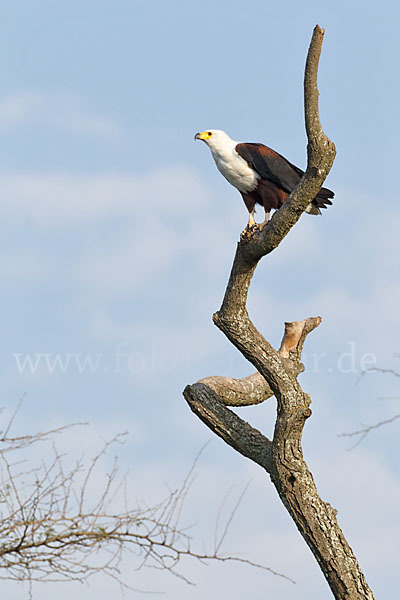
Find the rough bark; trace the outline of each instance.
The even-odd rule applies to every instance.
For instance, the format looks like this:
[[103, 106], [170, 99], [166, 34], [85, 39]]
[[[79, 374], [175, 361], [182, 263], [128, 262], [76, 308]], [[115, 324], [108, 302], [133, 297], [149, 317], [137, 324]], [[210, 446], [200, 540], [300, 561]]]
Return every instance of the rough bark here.
[[[228, 338], [257, 369], [257, 373], [241, 380], [219, 377], [209, 377], [185, 388], [184, 395], [191, 409], [207, 426], [236, 450], [261, 466], [267, 471], [283, 503], [315, 557], [336, 600], [372, 600], [373, 596], [358, 563], [337, 522], [335, 509], [321, 499], [303, 456], [301, 441], [305, 420], [311, 416], [309, 395], [304, 392], [296, 378], [305, 369], [301, 362], [301, 355], [306, 336], [321, 323], [321, 317], [308, 318], [303, 321], [285, 324], [285, 332], [279, 351], [275, 350], [254, 326], [249, 317], [246, 305], [249, 286], [259, 260], [275, 249], [299, 219], [307, 206], [320, 189], [334, 161], [335, 147], [322, 130], [318, 109], [317, 75], [324, 30], [315, 26], [306, 63], [304, 85], [305, 119], [308, 142], [308, 162], [305, 174], [284, 205], [264, 228], [243, 236], [238, 245], [225, 295], [220, 310], [213, 315], [214, 322]], [[277, 414], [273, 438], [269, 439], [226, 407], [262, 402], [274, 394], [277, 402]]]

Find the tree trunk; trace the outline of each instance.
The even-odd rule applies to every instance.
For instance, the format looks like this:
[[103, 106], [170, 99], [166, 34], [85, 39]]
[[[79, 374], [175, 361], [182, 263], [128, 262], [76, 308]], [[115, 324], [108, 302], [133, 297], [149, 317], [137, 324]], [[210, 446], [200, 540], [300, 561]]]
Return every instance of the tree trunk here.
[[[301, 362], [301, 355], [306, 336], [322, 322], [320, 317], [308, 318], [303, 321], [285, 324], [285, 332], [280, 348], [277, 352], [254, 326], [249, 317], [246, 306], [248, 289], [259, 259], [275, 249], [295, 224], [321, 187], [334, 161], [336, 147], [323, 132], [319, 119], [317, 78], [318, 66], [324, 32], [320, 27], [315, 26], [307, 58], [304, 82], [305, 118], [308, 141], [308, 163], [306, 172], [283, 206], [262, 230], [246, 231], [238, 244], [233, 266], [221, 308], [213, 317], [214, 322], [240, 351], [257, 368], [257, 373], [241, 380], [222, 377], [208, 377], [184, 389], [184, 395], [191, 409], [207, 426], [236, 450], [260, 465], [267, 471], [283, 503], [315, 557], [334, 595], [337, 600], [373, 600], [373, 595], [368, 586], [360, 567], [337, 522], [335, 509], [321, 499], [303, 456], [301, 441], [305, 420], [311, 416], [310, 398], [302, 389], [296, 378], [305, 369]], [[254, 404], [264, 401], [274, 395], [277, 401], [277, 415], [273, 439], [269, 439], [240, 418], [227, 407]]]

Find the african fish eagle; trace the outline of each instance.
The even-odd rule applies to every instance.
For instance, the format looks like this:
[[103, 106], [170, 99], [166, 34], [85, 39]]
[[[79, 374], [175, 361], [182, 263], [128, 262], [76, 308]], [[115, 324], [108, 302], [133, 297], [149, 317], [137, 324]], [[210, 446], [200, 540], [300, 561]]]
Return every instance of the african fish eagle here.
[[[271, 209], [279, 209], [305, 173], [274, 150], [260, 143], [242, 143], [232, 140], [224, 131], [210, 129], [195, 135], [195, 139], [203, 140], [210, 149], [218, 169], [222, 174], [241, 194], [249, 213], [248, 227], [250, 228], [256, 225], [254, 219], [255, 204], [263, 205], [265, 212], [265, 219], [261, 226], [268, 222]], [[321, 188], [317, 195], [307, 207], [306, 212], [316, 215], [321, 213], [320, 209], [332, 204], [330, 198], [334, 198], [334, 193], [326, 188]]]

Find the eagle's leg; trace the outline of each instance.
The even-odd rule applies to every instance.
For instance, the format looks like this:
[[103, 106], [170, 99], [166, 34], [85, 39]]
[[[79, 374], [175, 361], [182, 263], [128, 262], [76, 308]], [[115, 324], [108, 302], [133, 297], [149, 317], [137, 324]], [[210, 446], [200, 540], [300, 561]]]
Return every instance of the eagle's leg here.
[[262, 231], [263, 228], [269, 221], [270, 212], [265, 210], [265, 217], [263, 222], [256, 225], [257, 229], [260, 231]]
[[254, 213], [254, 208], [249, 214], [249, 219], [248, 223], [247, 228], [250, 229], [255, 226]]
[[265, 212], [265, 216], [264, 220], [260, 225], [260, 226], [261, 231], [263, 227], [267, 224], [269, 220], [270, 213], [269, 211], [267, 212], [264, 208]]
[[254, 219], [254, 209], [251, 211], [249, 211], [249, 218], [248, 223], [245, 228], [242, 232], [241, 234], [241, 238], [245, 238], [246, 237], [250, 234], [257, 229], [258, 225], [256, 223]]

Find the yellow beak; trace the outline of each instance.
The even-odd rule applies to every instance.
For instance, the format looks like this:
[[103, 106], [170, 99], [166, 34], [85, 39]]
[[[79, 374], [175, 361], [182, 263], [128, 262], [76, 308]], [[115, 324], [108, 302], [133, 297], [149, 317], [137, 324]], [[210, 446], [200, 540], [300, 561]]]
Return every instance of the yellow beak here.
[[195, 140], [201, 140], [205, 141], [209, 139], [210, 136], [209, 135], [207, 131], [203, 131], [205, 132], [196, 133], [194, 137]]

